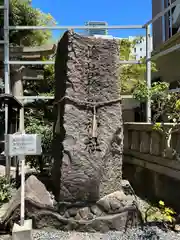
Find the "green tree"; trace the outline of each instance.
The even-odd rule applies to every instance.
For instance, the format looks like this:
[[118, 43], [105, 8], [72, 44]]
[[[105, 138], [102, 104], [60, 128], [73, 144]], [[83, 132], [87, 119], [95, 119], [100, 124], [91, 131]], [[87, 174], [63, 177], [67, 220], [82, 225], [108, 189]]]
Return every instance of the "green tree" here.
[[43, 69], [44, 69], [44, 73], [43, 80], [29, 81], [28, 81], [25, 83], [24, 84], [25, 94], [28, 95], [34, 96], [38, 95], [49, 96], [54, 96], [55, 81], [54, 78], [54, 66], [52, 65], [45, 65]]
[[[10, 15], [9, 22], [11, 26], [39, 26], [52, 25], [56, 23], [54, 19], [49, 13], [47, 14], [36, 8], [32, 8], [31, 1], [27, 0], [26, 1], [18, 0], [10, 0]], [[10, 31], [10, 43], [14, 45], [31, 46], [40, 45], [46, 43], [51, 37], [51, 31], [27, 30], [12, 30], [14, 31]], [[2, 27], [3, 25], [4, 20], [3, 17], [3, 12], [1, 12], [0, 19], [0, 23]], [[4, 0], [0, 0], [0, 5], [3, 5]]]
[[[172, 147], [172, 134], [180, 130], [180, 93], [178, 92], [173, 92], [169, 91], [169, 84], [165, 82], [157, 82], [153, 83], [151, 88], [149, 89], [148, 89], [146, 84], [147, 83], [143, 82], [135, 88], [133, 94], [135, 99], [139, 100], [141, 102], [145, 102], [149, 97], [151, 100], [151, 105], [153, 112], [154, 113], [152, 117], [153, 127], [154, 130], [160, 132], [165, 135], [164, 136], [166, 141], [164, 142], [166, 143], [164, 151], [164, 156], [170, 158], [174, 158], [178, 157], [178, 155], [176, 151]], [[169, 123], [167, 122], [171, 123], [168, 127], [165, 123]]]
[[[142, 58], [140, 64], [128, 64], [122, 65], [120, 71], [121, 91], [124, 92], [128, 93], [132, 93], [134, 88], [135, 88], [145, 80], [146, 75], [146, 63], [145, 58]], [[133, 40], [125, 39], [120, 40], [120, 60], [127, 60], [125, 61], [131, 60], [135, 60], [135, 56], [132, 54], [132, 50], [139, 41], [144, 41], [144, 38], [142, 37], [138, 37]], [[153, 62], [152, 64], [152, 71], [155, 72], [156, 70], [155, 64]]]
[[[42, 144], [43, 156], [32, 156], [27, 158], [31, 166], [35, 167], [42, 172], [45, 164], [48, 160], [48, 158], [44, 156], [44, 154], [48, 155], [50, 153], [52, 137], [52, 107], [46, 102], [48, 101], [36, 101], [25, 106], [25, 131], [28, 133], [34, 133], [42, 135]], [[30, 0], [10, 0], [10, 26], [43, 26], [52, 25], [56, 24], [55, 20], [49, 13], [47, 14], [36, 8], [33, 8]], [[42, 45], [48, 43], [52, 41], [52, 36], [51, 31], [45, 30], [46, 31], [34, 30], [15, 30], [10, 32], [10, 44], [17, 46], [37, 46]], [[44, 80], [36, 81], [28, 81], [24, 83], [24, 95], [52, 95], [54, 92], [54, 66], [48, 65], [44, 67]], [[1, 12], [0, 19], [1, 26], [3, 26], [3, 12]], [[3, 5], [4, 0], [0, 0], [0, 4]]]
[[36, 110], [32, 112], [34, 113], [30, 113], [30, 109], [29, 112], [28, 110], [26, 116], [30, 115], [28, 116], [30, 117], [26, 117], [26, 133], [37, 134], [39, 134], [42, 138], [42, 152], [43, 154], [39, 156], [28, 156], [27, 159], [31, 167], [34, 167], [42, 173], [45, 169], [45, 167], [47, 167], [51, 166], [51, 154], [52, 156], [51, 149], [51, 144], [53, 136], [53, 128], [51, 111], [49, 112], [47, 116], [46, 117], [47, 111], [47, 107], [45, 111], [44, 110], [44, 101], [40, 110], [39, 108]]
[[[25, 129], [27, 133], [35, 133], [41, 135], [42, 139], [42, 150], [43, 154], [40, 156], [33, 156], [27, 157], [28, 162], [30, 163], [31, 167], [34, 167], [42, 173], [47, 165], [51, 166], [51, 159], [52, 161], [51, 152], [51, 144], [53, 137], [53, 107], [51, 101], [45, 100], [37, 100], [34, 102], [26, 105], [25, 118]], [[54, 65], [44, 65], [44, 80], [36, 81], [30, 81], [26, 86], [26, 90], [28, 93], [28, 95], [33, 95], [54, 96], [54, 90], [55, 86], [54, 79]]]

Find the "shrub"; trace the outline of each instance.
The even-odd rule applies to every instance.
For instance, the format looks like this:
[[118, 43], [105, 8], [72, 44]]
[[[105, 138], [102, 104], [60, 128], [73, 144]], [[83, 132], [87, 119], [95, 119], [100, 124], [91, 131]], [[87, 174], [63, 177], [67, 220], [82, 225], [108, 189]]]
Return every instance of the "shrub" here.
[[0, 178], [0, 205], [4, 203], [9, 201], [12, 195], [11, 196], [12, 192], [13, 184], [8, 181], [6, 177], [2, 176]]
[[44, 122], [43, 120], [36, 119], [35, 117], [29, 116], [29, 117], [26, 128], [26, 133], [34, 134], [38, 134], [41, 136], [42, 146], [42, 155], [38, 156], [27, 156], [26, 158], [31, 167], [33, 167], [40, 171], [42, 173], [47, 163], [50, 163], [51, 160], [48, 159], [51, 157], [47, 157], [47, 155], [51, 155], [51, 144], [53, 136], [53, 129], [52, 124]]
[[172, 208], [167, 207], [163, 201], [159, 201], [158, 205], [157, 207], [153, 206], [151, 206], [146, 210], [145, 215], [144, 217], [146, 222], [151, 221], [157, 221], [171, 224], [175, 221], [175, 217], [176, 213]]

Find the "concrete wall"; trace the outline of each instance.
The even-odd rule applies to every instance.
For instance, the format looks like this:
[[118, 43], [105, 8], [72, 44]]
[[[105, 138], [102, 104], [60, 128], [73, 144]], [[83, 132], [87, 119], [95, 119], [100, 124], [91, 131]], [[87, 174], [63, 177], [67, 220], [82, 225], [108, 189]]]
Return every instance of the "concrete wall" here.
[[156, 61], [158, 70], [159, 70], [158, 73], [161, 78], [162, 81], [170, 82], [179, 81], [180, 79], [180, 72], [179, 63], [180, 55], [180, 51], [175, 51], [165, 56], [161, 57]]
[[135, 120], [135, 113], [134, 109], [126, 109], [122, 111], [122, 113], [123, 121], [125, 122], [129, 121], [127, 122], [134, 122]]
[[134, 122], [135, 120], [135, 109], [140, 106], [139, 102], [136, 100], [131, 98], [129, 99], [122, 99], [122, 113], [123, 121], [126, 122]]
[[[163, 153], [165, 146], [165, 140], [163, 135], [154, 131], [151, 124], [139, 123], [134, 123], [132, 124], [124, 124], [124, 151], [123, 168], [123, 172], [124, 178], [128, 179], [131, 183], [135, 190], [145, 197], [148, 197], [154, 200], [162, 200], [176, 208], [180, 209], [179, 201], [180, 197], [180, 161], [172, 158], [164, 158]], [[172, 147], [180, 154], [180, 133], [179, 133], [174, 134], [172, 138]]]

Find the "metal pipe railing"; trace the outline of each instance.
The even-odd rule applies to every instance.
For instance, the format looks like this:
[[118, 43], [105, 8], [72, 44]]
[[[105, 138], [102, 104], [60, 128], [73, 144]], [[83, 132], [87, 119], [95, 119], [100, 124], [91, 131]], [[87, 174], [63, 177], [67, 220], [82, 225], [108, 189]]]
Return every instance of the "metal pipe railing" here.
[[[146, 76], [147, 86], [149, 90], [151, 87], [151, 61], [148, 61], [148, 60], [151, 56], [150, 46], [151, 42], [149, 41], [151, 41], [150, 36], [150, 26], [147, 26], [146, 29]], [[148, 96], [148, 99], [146, 105], [146, 120], [147, 122], [151, 122], [151, 100]]]
[[[9, 61], [7, 62], [11, 65], [54, 65], [55, 61]], [[141, 61], [135, 60], [131, 60], [127, 61], [119, 61], [119, 64], [141, 64]]]
[[153, 18], [143, 25], [144, 29], [145, 28], [156, 21], [157, 20], [161, 17], [163, 16], [174, 7], [178, 5], [179, 3], [180, 5], [179, 0], [177, 0], [168, 7], [164, 9], [160, 12]]
[[[4, 10], [4, 44], [4, 73], [5, 89], [5, 93], [8, 94], [10, 93], [10, 78], [9, 80], [10, 72], [10, 66], [8, 62], [9, 60], [9, 0], [5, 0], [3, 8], [0, 8]], [[9, 157], [10, 156], [6, 156], [6, 166], [5, 170], [8, 180], [10, 180], [10, 167], [11, 161]], [[8, 104], [5, 104], [5, 135], [7, 135], [9, 130], [8, 127]]]
[[[54, 98], [54, 96], [17, 96], [15, 97], [19, 100], [53, 100]], [[134, 97], [131, 95], [122, 95], [122, 97], [121, 95], [122, 99], [131, 99]]]
[[144, 28], [143, 25], [121, 25], [103, 26], [61, 26], [54, 25], [50, 26], [9, 26], [9, 30], [75, 30], [73, 29], [80, 30], [97, 29], [109, 29], [113, 30], [122, 29], [142, 29]]

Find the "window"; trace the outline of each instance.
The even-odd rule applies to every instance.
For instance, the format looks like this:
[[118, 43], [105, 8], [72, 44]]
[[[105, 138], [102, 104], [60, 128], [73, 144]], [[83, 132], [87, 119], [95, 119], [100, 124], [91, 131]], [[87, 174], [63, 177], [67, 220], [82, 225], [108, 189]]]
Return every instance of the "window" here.
[[136, 53], [136, 48], [134, 48], [134, 53]]
[[142, 51], [142, 48], [140, 48], [140, 51]]

